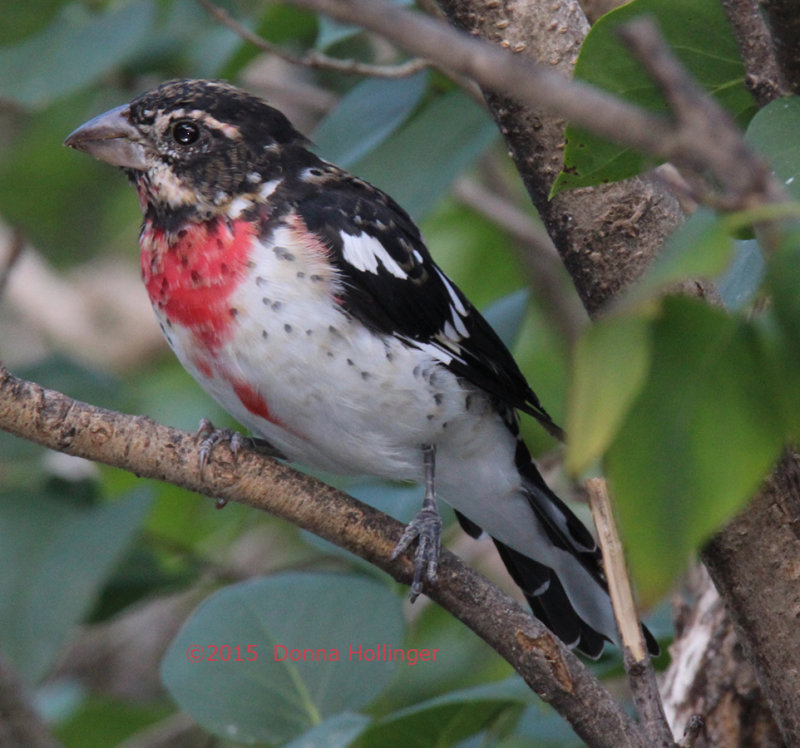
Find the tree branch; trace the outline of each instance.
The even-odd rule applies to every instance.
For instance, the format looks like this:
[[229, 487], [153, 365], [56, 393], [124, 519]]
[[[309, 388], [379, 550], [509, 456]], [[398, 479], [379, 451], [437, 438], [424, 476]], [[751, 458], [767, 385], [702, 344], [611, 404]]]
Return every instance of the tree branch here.
[[[163, 480], [207, 496], [234, 501], [274, 514], [346, 549], [382, 569], [406, 585], [412, 580], [412, 563], [405, 557], [390, 562], [390, 555], [403, 530], [402, 524], [378, 511], [279, 462], [244, 449], [233, 461], [230, 452], [217, 446], [212, 463], [201, 471], [199, 445], [193, 435], [160, 425], [143, 416], [129, 416], [78, 402], [54, 391], [15, 377], [0, 365], [0, 428], [52, 449], [128, 470], [139, 476]], [[541, 624], [515, 602], [446, 550], [440, 559], [438, 583], [426, 587], [426, 594], [473, 630], [513, 666], [531, 688], [569, 721], [578, 735], [592, 746], [643, 747], [647, 744], [638, 727], [576, 657]]]
[[746, 70], [746, 84], [761, 108], [779, 96], [790, 94], [790, 89], [784, 81], [775, 56], [771, 37], [758, 4], [757, 0], [721, 0], [721, 4], [730, 24]]
[[800, 91], [800, 16], [797, 9], [797, 4], [791, 0], [760, 0], [760, 5], [764, 9], [779, 69], [783, 78], [791, 91], [796, 94]]
[[289, 63], [314, 69], [323, 69], [340, 73], [388, 78], [397, 78], [408, 77], [431, 65], [427, 60], [415, 59], [396, 65], [380, 65], [364, 63], [356, 60], [335, 58], [316, 51], [303, 55], [296, 55], [283, 48], [268, 41], [237, 21], [223, 9], [208, 0], [196, 0], [214, 19], [235, 33], [244, 41], [267, 53], [273, 54]]

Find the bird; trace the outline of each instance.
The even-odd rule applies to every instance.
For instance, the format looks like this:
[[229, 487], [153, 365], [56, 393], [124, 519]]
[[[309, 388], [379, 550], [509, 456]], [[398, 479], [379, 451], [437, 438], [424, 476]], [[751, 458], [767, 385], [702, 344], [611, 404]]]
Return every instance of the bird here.
[[[341, 474], [367, 475], [424, 485], [422, 507], [393, 551], [396, 558], [414, 545], [412, 600], [436, 579], [442, 533], [437, 497], [451, 504], [463, 529], [474, 538], [488, 533], [535, 616], [567, 645], [594, 659], [618, 636], [600, 553], [592, 534], [545, 482], [520, 434], [519, 413], [531, 414], [553, 436], [563, 436], [494, 330], [434, 261], [414, 221], [387, 193], [314, 154], [311, 144], [280, 111], [262, 99], [220, 80], [171, 80], [85, 123], [68, 136], [64, 144], [122, 169], [136, 188], [143, 219], [139, 237], [142, 280], [167, 342], [190, 375], [239, 422], [290, 461]], [[653, 636], [643, 627], [650, 653], [659, 652]]]

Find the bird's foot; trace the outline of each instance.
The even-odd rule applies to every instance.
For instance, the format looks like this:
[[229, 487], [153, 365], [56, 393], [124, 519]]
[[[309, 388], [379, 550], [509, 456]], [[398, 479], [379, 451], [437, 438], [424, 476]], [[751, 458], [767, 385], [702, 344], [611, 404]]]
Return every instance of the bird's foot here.
[[409, 598], [412, 604], [422, 592], [424, 579], [434, 584], [438, 577], [438, 565], [441, 543], [442, 522], [436, 503], [434, 487], [435, 457], [435, 446], [426, 444], [422, 447], [426, 490], [421, 510], [407, 526], [400, 540], [389, 557], [393, 560], [409, 548], [412, 542], [417, 538], [418, 544], [414, 557], [414, 573]]
[[435, 502], [428, 504], [427, 498], [421, 510], [407, 526], [400, 540], [395, 547], [391, 555], [392, 561], [409, 548], [416, 538], [418, 545], [413, 559], [414, 567], [414, 573], [409, 598], [413, 603], [423, 590], [423, 584], [425, 580], [435, 584], [438, 575], [437, 571], [441, 541], [442, 522]]
[[248, 448], [263, 455], [285, 460], [284, 455], [267, 441], [257, 437], [246, 436], [239, 432], [228, 428], [216, 428], [210, 420], [202, 418], [195, 436], [200, 442], [200, 465], [201, 471], [209, 464], [214, 447], [221, 443], [227, 443], [235, 459], [243, 448]]

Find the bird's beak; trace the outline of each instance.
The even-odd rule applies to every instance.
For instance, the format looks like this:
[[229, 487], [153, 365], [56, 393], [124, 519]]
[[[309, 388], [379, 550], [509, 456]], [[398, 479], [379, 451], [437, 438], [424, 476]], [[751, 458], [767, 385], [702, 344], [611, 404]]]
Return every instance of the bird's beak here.
[[112, 165], [144, 171], [148, 168], [145, 146], [137, 129], [131, 123], [129, 118], [130, 112], [128, 105], [122, 105], [97, 116], [74, 131], [64, 140], [64, 145], [86, 152], [96, 158]]

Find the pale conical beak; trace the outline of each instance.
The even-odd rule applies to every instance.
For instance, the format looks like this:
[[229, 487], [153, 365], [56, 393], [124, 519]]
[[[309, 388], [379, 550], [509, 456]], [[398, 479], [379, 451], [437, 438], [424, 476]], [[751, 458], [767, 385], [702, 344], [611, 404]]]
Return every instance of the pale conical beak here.
[[138, 131], [130, 122], [128, 105], [122, 105], [97, 116], [74, 131], [64, 140], [64, 145], [86, 152], [96, 158], [112, 165], [145, 171], [148, 167], [145, 148]]

